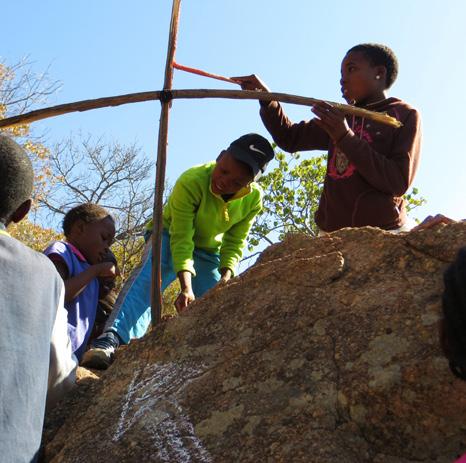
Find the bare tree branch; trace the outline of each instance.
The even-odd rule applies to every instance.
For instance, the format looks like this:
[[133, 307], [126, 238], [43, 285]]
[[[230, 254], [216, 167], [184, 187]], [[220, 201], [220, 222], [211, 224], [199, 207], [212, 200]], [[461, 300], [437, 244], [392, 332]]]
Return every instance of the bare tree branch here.
[[69, 208], [84, 202], [93, 202], [101, 205], [110, 211], [116, 220], [117, 228], [117, 243], [122, 249], [120, 266], [123, 272], [129, 262], [142, 248], [141, 237], [145, 224], [152, 211], [153, 193], [149, 179], [154, 164], [144, 157], [136, 145], [123, 146], [115, 142], [108, 143], [102, 138], [85, 137], [80, 135], [76, 137], [70, 137], [58, 144], [51, 150], [50, 163], [52, 178], [47, 196], [40, 201], [41, 206], [57, 217], [65, 213]]
[[7, 108], [6, 115], [18, 114], [22, 114], [31, 109], [33, 106], [45, 103], [48, 97], [56, 92], [61, 86], [60, 82], [51, 80], [48, 73], [49, 67], [42, 73], [35, 73], [32, 69], [33, 64], [28, 57], [26, 57], [11, 66], [4, 61], [0, 61], [0, 100]]

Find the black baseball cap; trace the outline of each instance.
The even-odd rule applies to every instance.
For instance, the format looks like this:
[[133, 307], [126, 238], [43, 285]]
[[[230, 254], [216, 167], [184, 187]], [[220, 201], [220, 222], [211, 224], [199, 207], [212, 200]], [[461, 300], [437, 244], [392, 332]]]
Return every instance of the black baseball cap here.
[[271, 145], [267, 139], [258, 134], [252, 133], [243, 136], [232, 142], [227, 151], [237, 160], [247, 164], [252, 170], [254, 180], [258, 180], [264, 172], [268, 164], [274, 157], [274, 151]]

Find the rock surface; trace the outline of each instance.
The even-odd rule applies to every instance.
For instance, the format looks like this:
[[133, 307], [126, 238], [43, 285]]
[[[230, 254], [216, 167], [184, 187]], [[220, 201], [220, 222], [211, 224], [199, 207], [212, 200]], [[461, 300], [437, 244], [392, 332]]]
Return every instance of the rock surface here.
[[121, 350], [113, 366], [97, 381], [88, 375], [76, 394], [48, 416], [44, 439], [46, 462], [333, 462], [364, 463], [452, 462], [459, 453], [466, 451], [466, 383], [454, 378], [438, 346], [438, 321], [441, 312], [442, 272], [466, 240], [466, 224], [455, 224], [398, 236], [372, 228], [346, 229], [315, 239], [297, 235], [267, 249], [256, 265], [223, 287], [212, 289], [205, 297], [196, 301], [190, 310]]

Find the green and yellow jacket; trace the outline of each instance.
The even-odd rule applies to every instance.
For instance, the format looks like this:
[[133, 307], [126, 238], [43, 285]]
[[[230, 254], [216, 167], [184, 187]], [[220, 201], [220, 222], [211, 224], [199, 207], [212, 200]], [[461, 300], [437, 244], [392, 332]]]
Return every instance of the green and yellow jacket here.
[[[220, 255], [220, 263], [219, 268], [230, 268], [234, 274], [237, 265], [242, 256], [248, 234], [256, 216], [262, 209], [262, 190], [257, 183], [252, 183], [227, 200], [213, 193], [211, 189], [211, 177], [216, 161], [192, 167], [181, 175], [177, 181], [169, 197], [163, 212], [163, 227], [169, 231], [171, 251], [175, 273], [186, 269], [195, 275], [193, 263], [193, 252], [195, 247], [211, 253]], [[152, 229], [152, 220], [147, 227]]]

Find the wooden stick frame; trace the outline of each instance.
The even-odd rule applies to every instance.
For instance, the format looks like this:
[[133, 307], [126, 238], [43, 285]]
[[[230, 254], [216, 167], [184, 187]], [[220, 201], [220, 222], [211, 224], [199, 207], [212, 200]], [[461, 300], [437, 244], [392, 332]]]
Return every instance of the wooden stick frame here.
[[[282, 93], [238, 90], [189, 89], [183, 90], [172, 90], [173, 74], [174, 67], [183, 68], [179, 65], [174, 65], [181, 0], [173, 0], [163, 90], [144, 92], [80, 101], [37, 110], [0, 120], [0, 128], [8, 127], [21, 124], [27, 124], [48, 118], [75, 112], [81, 112], [100, 108], [117, 106], [125, 104], [156, 100], [161, 101], [161, 113], [159, 125], [156, 172], [153, 216], [151, 305], [152, 325], [160, 323], [162, 310], [161, 273], [161, 252], [163, 225], [162, 220], [164, 183], [165, 179], [169, 113], [172, 99], [186, 99], [215, 98], [272, 101], [276, 101], [308, 106], [312, 106], [325, 100], [318, 99]], [[384, 113], [379, 113], [348, 105], [326, 101], [348, 115], [353, 115], [369, 119], [398, 128], [402, 125], [398, 120]], [[232, 79], [223, 79], [234, 83]]]
[[177, 36], [179, 20], [179, 15], [181, 0], [173, 0], [167, 55], [164, 80], [164, 91], [159, 94], [162, 104], [159, 128], [156, 171], [155, 189], [153, 215], [152, 250], [151, 316], [151, 321], [153, 326], [159, 324], [161, 320], [162, 308], [163, 303], [162, 298], [161, 281], [162, 277], [161, 270], [161, 254], [163, 225], [162, 221], [163, 205], [163, 196], [165, 179], [168, 136], [169, 113], [171, 105], [171, 98], [163, 98], [169, 95], [172, 88], [173, 76], [173, 65], [176, 49]]
[[384, 113], [380, 113], [349, 105], [307, 97], [283, 93], [242, 90], [187, 89], [179, 89], [168, 92], [158, 91], [150, 91], [107, 97], [64, 104], [32, 111], [24, 114], [7, 118], [0, 120], [0, 128], [22, 124], [26, 124], [49, 118], [76, 112], [82, 112], [102, 108], [149, 101], [160, 100], [163, 93], [171, 99], [206, 99], [213, 98], [249, 100], [275, 101], [306, 106], [312, 106], [317, 103], [325, 101], [339, 109], [346, 114], [366, 118], [397, 128], [402, 126], [400, 121]]

